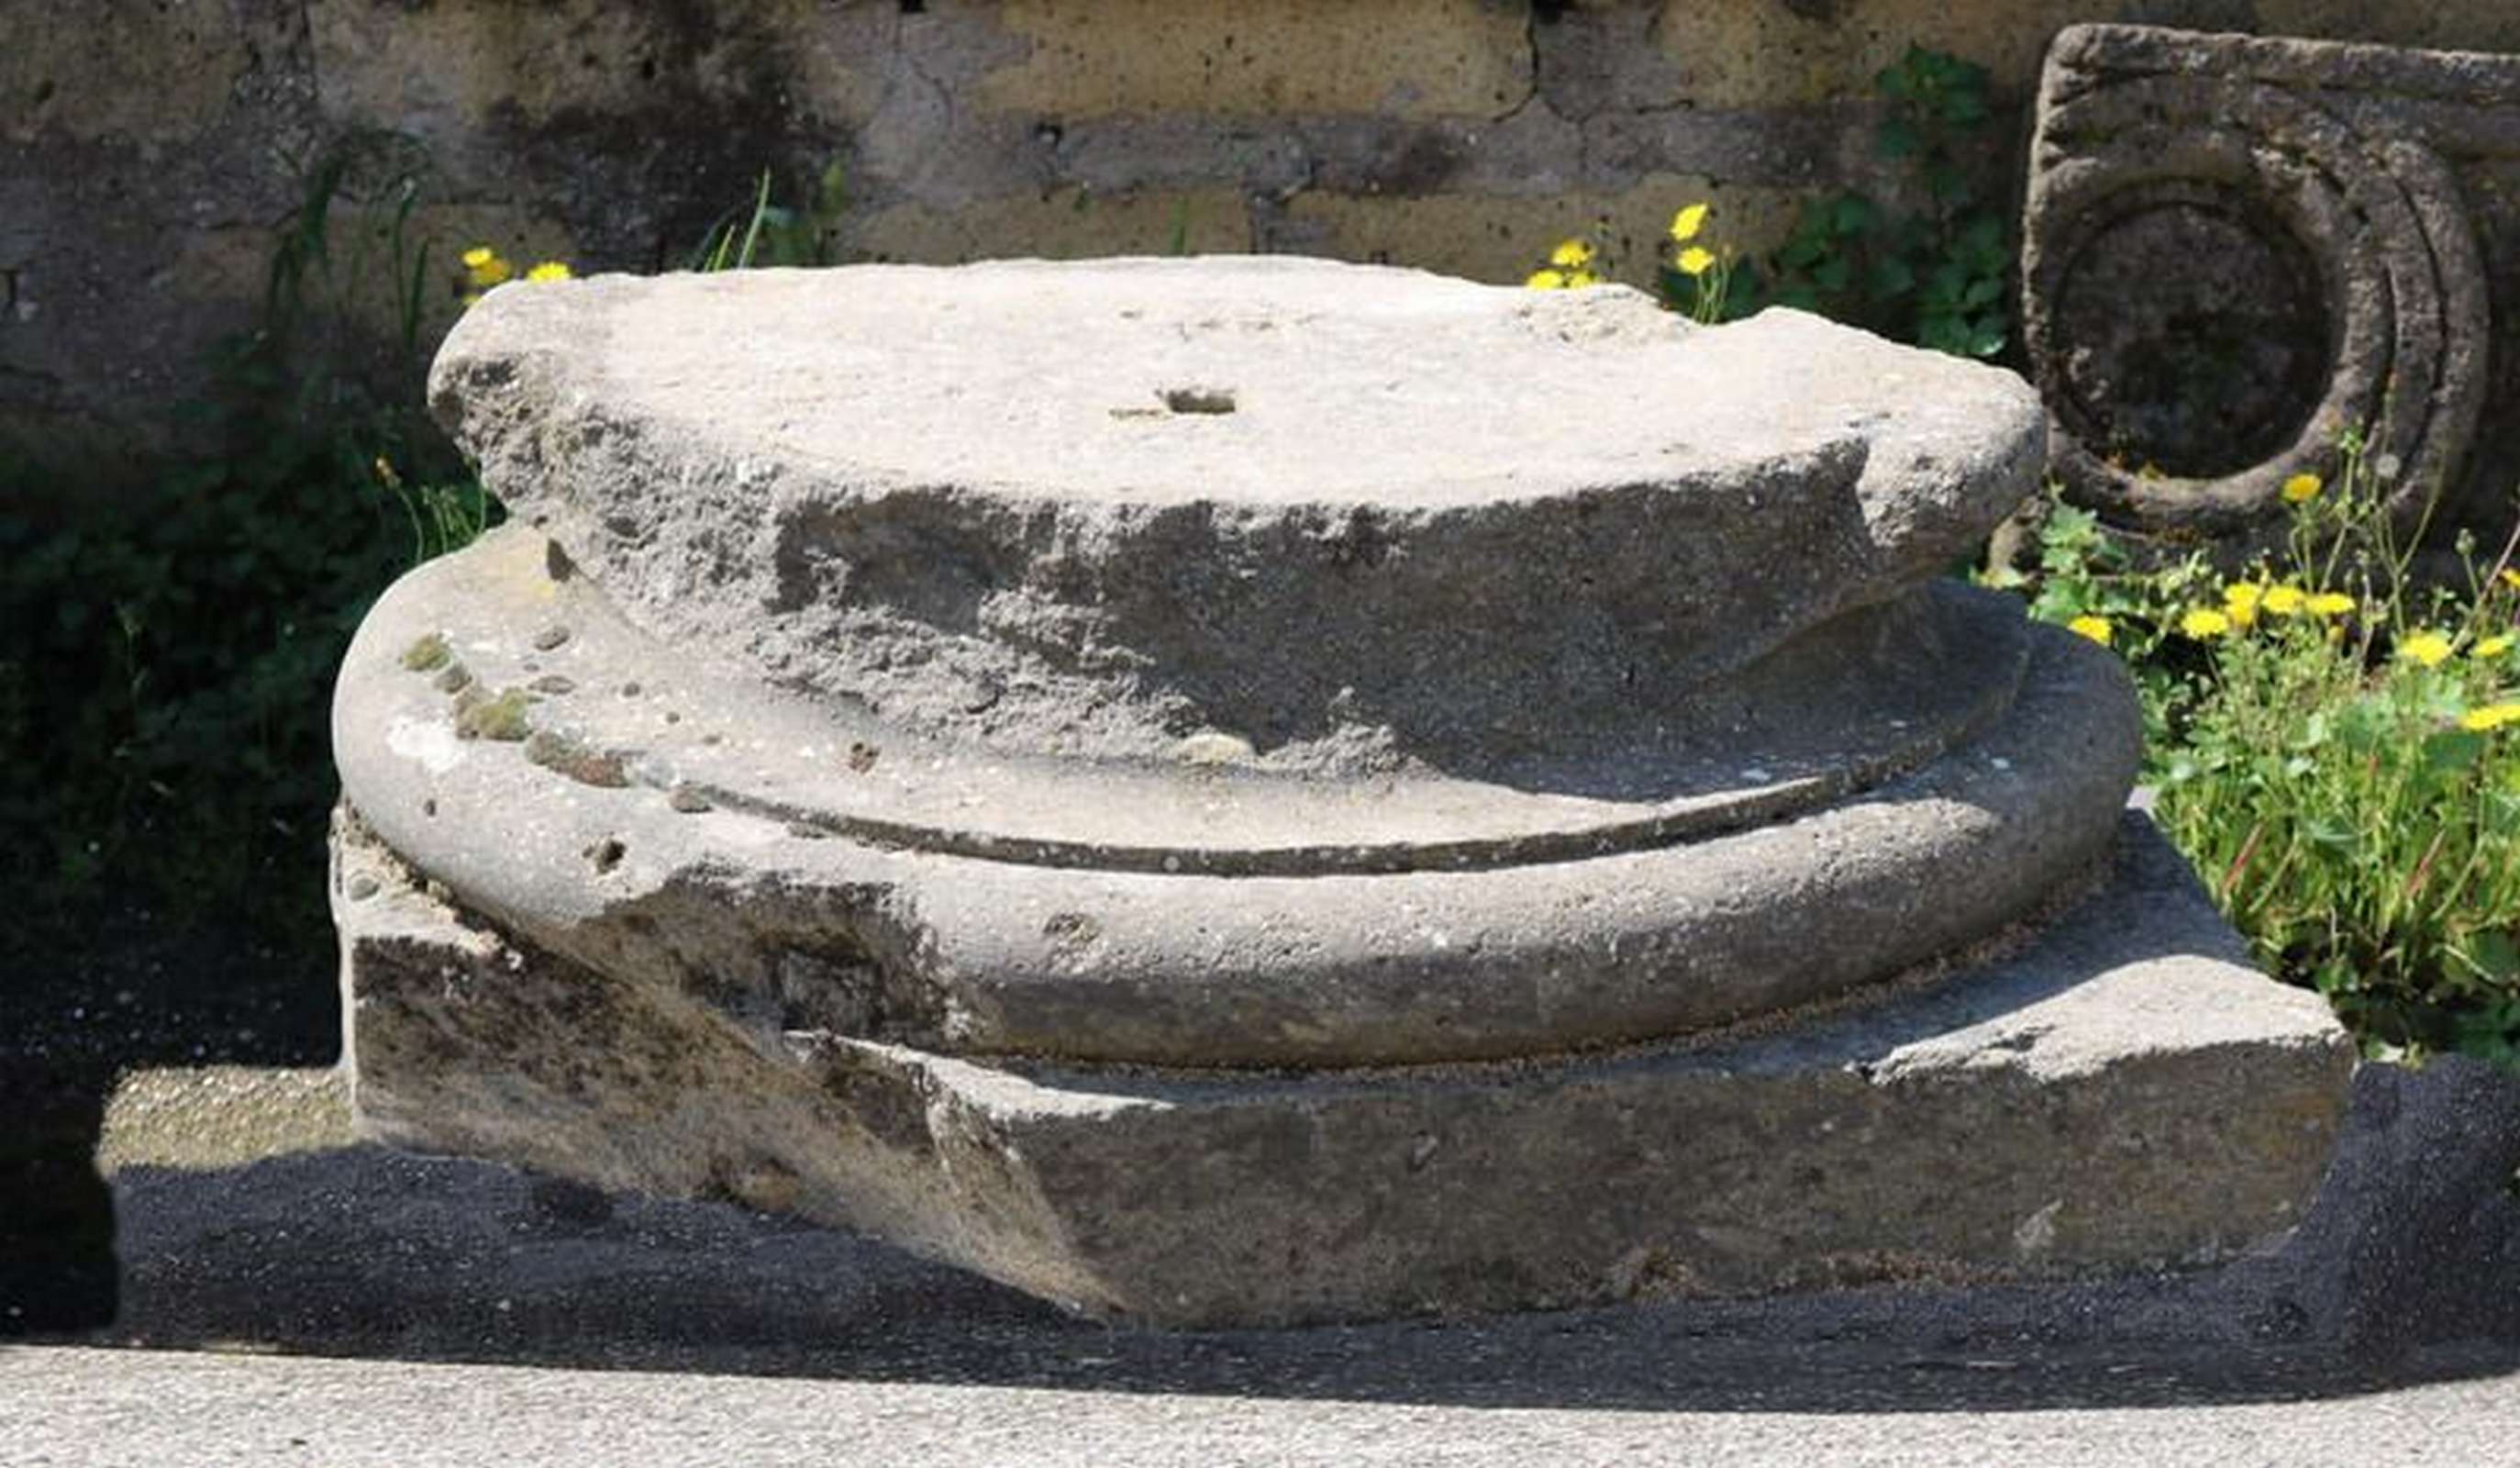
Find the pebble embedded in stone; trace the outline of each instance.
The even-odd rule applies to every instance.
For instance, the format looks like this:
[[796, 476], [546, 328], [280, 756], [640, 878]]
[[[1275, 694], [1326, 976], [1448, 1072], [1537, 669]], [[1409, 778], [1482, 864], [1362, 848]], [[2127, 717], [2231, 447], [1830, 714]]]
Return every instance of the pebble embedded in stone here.
[[552, 651], [569, 640], [570, 631], [565, 625], [553, 624], [537, 632], [531, 640], [534, 648], [543, 651]]
[[618, 756], [592, 748], [556, 730], [535, 731], [525, 742], [524, 755], [529, 761], [587, 785], [605, 788], [624, 788], [629, 783], [624, 765]]
[[1249, 760], [1256, 757], [1256, 752], [1249, 741], [1232, 734], [1210, 730], [1193, 734], [1181, 740], [1176, 747], [1176, 756], [1186, 762], [1203, 764], [1217, 764]]

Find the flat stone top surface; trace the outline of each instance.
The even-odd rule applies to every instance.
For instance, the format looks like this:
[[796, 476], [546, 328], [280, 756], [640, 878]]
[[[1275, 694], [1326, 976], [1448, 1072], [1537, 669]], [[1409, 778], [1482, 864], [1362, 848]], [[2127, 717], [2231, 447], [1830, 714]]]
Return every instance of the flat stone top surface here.
[[1723, 739], [1739, 722], [1712, 690], [1809, 683], [1772, 657], [1799, 641], [1806, 667], [1842, 662], [1810, 635], [1858, 636], [1847, 615], [1888, 606], [1968, 550], [2036, 485], [2047, 427], [2036, 393], [2014, 376], [1788, 311], [1699, 329], [1624, 287], [1550, 294], [1302, 258], [1210, 258], [786, 271], [514, 285], [495, 290], [447, 339], [432, 375], [432, 403], [497, 492], [647, 633], [899, 729], [1061, 757], [1157, 759], [1203, 734], [1287, 767], [1350, 773], [1409, 764], [1492, 775], [1519, 760]]
[[497, 291], [449, 338], [440, 383], [460, 381], [466, 363], [561, 350], [561, 382], [626, 416], [689, 426], [771, 466], [839, 469], [874, 484], [988, 486], [1082, 500], [1374, 501], [1420, 507], [1544, 497], [1631, 482], [1725, 473], [1878, 432], [1893, 419], [1975, 414], [1986, 441], [2016, 433], [2008, 378], [1931, 353], [1850, 349], [1854, 333], [1831, 353], [1778, 352], [1760, 331], [1705, 332], [1625, 287], [1554, 293], [1493, 287], [1418, 271], [1287, 256], [1002, 262], [963, 267], [875, 266], [586, 282]]

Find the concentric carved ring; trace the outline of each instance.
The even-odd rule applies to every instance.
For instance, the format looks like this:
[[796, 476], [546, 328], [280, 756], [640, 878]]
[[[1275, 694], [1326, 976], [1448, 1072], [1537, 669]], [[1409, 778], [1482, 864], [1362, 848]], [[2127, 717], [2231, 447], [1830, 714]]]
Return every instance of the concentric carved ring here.
[[2430, 149], [2321, 106], [2313, 94], [2283, 86], [2195, 74], [2086, 79], [2078, 92], [2052, 69], [2038, 138], [2026, 226], [2025, 329], [2033, 369], [2055, 423], [2050, 464], [2069, 496], [2135, 531], [2248, 542], [2280, 515], [2282, 482], [2296, 474], [2333, 475], [2341, 435], [2362, 432], [2403, 526], [2411, 528], [2443, 485], [2454, 485], [2481, 410], [2489, 312], [2474, 233], [2447, 165]]

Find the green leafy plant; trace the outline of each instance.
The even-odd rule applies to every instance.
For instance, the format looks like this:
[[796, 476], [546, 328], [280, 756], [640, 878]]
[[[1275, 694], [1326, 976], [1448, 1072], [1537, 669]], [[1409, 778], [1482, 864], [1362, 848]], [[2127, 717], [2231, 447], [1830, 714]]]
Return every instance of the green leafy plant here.
[[846, 205], [845, 179], [841, 164], [833, 161], [818, 175], [807, 201], [793, 207], [774, 203], [772, 174], [764, 169], [750, 203], [731, 209], [712, 224], [687, 260], [686, 269], [706, 272], [762, 267], [819, 267], [837, 260], [837, 221]]
[[2008, 288], [2014, 253], [2004, 214], [1981, 196], [1966, 158], [1985, 149], [1990, 115], [1986, 69], [1952, 56], [1913, 46], [1874, 79], [1887, 111], [1876, 130], [1876, 151], [1904, 167], [1912, 207], [1891, 207], [1860, 192], [1844, 191], [1806, 204], [1784, 245], [1741, 270], [1731, 308], [1737, 315], [1776, 303], [1810, 310], [1935, 349], [1977, 358], [1999, 355], [2009, 341]]
[[[1875, 83], [1887, 106], [1875, 139], [1882, 157], [1900, 162], [1908, 207], [1890, 207], [1860, 192], [1840, 191], [1805, 203], [1785, 243], [1763, 257], [1749, 258], [1700, 238], [1709, 206], [1694, 203], [1676, 213], [1653, 279], [1664, 305], [1704, 324], [1738, 318], [1775, 304], [1804, 309], [1934, 349], [1971, 357], [1996, 357], [2009, 344], [2009, 296], [2014, 251], [2003, 213], [1981, 198], [1966, 156], [1983, 150], [1990, 117], [1985, 68], [1912, 45], [1901, 62], [1879, 73]], [[1563, 240], [1524, 283], [1534, 289], [1579, 289], [1603, 283], [1614, 270], [1588, 239]]]
[[419, 179], [395, 176], [365, 197], [349, 197], [353, 166], [337, 156], [310, 170], [301, 203], [276, 236], [265, 304], [256, 330], [223, 344], [208, 371], [209, 390], [184, 410], [188, 445], [134, 492], [75, 496], [1, 493], [0, 612], [0, 733], [41, 757], [14, 760], [0, 783], [0, 820], [20, 838], [0, 848], [0, 875], [37, 910], [76, 923], [117, 903], [240, 923], [294, 945], [322, 942], [322, 826], [336, 791], [327, 732], [330, 684], [350, 633], [382, 587], [413, 562], [465, 544], [500, 515], [421, 411], [422, 299], [430, 283], [428, 252], [409, 238]]
[[2294, 515], [2283, 550], [2242, 576], [2224, 578], [2196, 557], [2162, 566], [2136, 566], [2087, 514], [2058, 506], [2048, 515], [2037, 573], [1989, 577], [2031, 590], [2033, 614], [2114, 647], [2127, 657], [2144, 700], [2151, 734], [2144, 779], [2158, 789], [2157, 815], [2265, 964], [2283, 979], [2319, 989], [2374, 1054], [2459, 1050], [2520, 1064], [2520, 577], [2510, 545], [2469, 563], [2464, 586], [2424, 585], [2412, 573], [2412, 538], [2399, 534], [2356, 436], [2347, 437], [2335, 485], [2301, 475], [2285, 487]]

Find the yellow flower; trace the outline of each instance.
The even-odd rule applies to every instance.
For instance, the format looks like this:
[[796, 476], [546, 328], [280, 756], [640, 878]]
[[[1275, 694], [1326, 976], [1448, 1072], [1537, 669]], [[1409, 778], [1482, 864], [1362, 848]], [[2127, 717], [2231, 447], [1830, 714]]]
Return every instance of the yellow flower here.
[[2231, 630], [2232, 620], [2223, 612], [2210, 609], [2198, 608], [2186, 612], [2181, 619], [2180, 629], [2182, 634], [2190, 638], [2201, 640], [2222, 636]]
[[477, 246], [465, 252], [461, 258], [467, 272], [470, 285], [476, 290], [485, 290], [505, 282], [513, 277], [513, 266], [492, 248], [484, 246]]
[[2515, 589], [2520, 589], [2520, 570], [2504, 569], [2498, 573], [2498, 578], [2507, 585]]
[[2266, 588], [2262, 582], [2233, 582], [2224, 588], [2224, 612], [2232, 626], [2244, 629], [2254, 626]]
[[1675, 261], [1677, 268], [1684, 274], [1693, 278], [1700, 277], [1716, 263], [1716, 256], [1702, 247], [1690, 246], [1680, 252]]
[[2284, 583], [2267, 588], [2261, 600], [2262, 609], [2271, 616], [2291, 616], [2303, 611], [2309, 598], [2300, 586]]
[[568, 280], [572, 278], [572, 271], [566, 263], [554, 260], [548, 260], [536, 264], [527, 272], [526, 280], [537, 283]]
[[2313, 595], [2306, 602], [2306, 609], [2314, 616], [2324, 618], [2340, 616], [2355, 610], [2356, 604], [2352, 597], [2339, 593], [2325, 592]]
[[2409, 635], [2399, 644], [2398, 656], [2426, 667], [2435, 667], [2451, 656], [2453, 646], [2451, 639], [2439, 632], [2427, 629]]
[[2520, 703], [2505, 702], [2482, 707], [2463, 713], [2459, 718], [2460, 727], [2472, 732], [2489, 732], [2507, 724], [2520, 723]]
[[1676, 243], [1685, 243], [1694, 238], [1700, 229], [1708, 212], [1709, 206], [1702, 202], [1685, 206], [1676, 213], [1670, 226], [1670, 238]]
[[2321, 480], [2314, 474], [2302, 473], [2291, 476], [2282, 482], [2280, 492], [2286, 503], [2301, 504], [2317, 496], [2323, 487]]
[[1596, 251], [1589, 243], [1579, 238], [1570, 238], [1556, 245], [1550, 255], [1550, 264], [1561, 267], [1578, 267], [1590, 264], [1596, 257]]
[[2480, 640], [2471, 647], [2470, 657], [2476, 659], [2487, 659], [2499, 657], [2513, 646], [2514, 638], [2509, 634], [2498, 634]]
[[2113, 636], [2113, 624], [2105, 618], [2092, 615], [2084, 615], [2073, 618], [2067, 624], [2069, 630], [2105, 647], [2111, 645]]
[[1603, 279], [1598, 274], [1588, 269], [1578, 269], [1568, 273], [1565, 279], [1566, 289], [1578, 289], [1599, 285]]
[[1534, 272], [1524, 282], [1527, 288], [1537, 290], [1558, 290], [1567, 288], [1567, 279], [1564, 273], [1556, 269], [1545, 268]]

